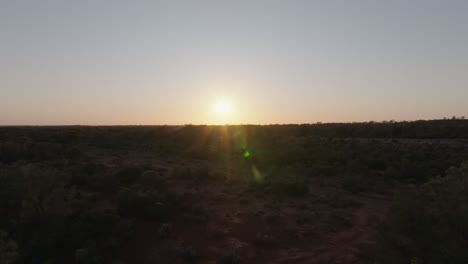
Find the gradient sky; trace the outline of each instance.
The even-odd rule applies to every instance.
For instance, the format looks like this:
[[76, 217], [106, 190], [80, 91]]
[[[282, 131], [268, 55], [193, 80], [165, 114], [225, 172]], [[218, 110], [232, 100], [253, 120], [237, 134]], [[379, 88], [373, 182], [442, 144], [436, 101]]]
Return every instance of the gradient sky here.
[[[290, 123], [336, 122], [426, 119], [468, 115], [468, 1], [364, 0], [321, 1], [305, 0], [211, 0], [126, 1], [74, 0], [41, 1], [0, 0], [0, 125], [117, 124]], [[230, 101], [233, 109], [229, 116], [222, 117], [213, 110], [220, 99]]]

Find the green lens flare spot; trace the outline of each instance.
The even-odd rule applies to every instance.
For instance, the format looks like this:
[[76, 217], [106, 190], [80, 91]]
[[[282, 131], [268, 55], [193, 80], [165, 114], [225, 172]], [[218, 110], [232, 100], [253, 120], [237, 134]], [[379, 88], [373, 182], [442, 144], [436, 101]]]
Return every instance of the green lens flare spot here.
[[264, 177], [258, 169], [254, 166], [252, 167], [252, 171], [254, 178], [255, 183], [260, 185], [264, 184], [264, 179], [265, 181]]

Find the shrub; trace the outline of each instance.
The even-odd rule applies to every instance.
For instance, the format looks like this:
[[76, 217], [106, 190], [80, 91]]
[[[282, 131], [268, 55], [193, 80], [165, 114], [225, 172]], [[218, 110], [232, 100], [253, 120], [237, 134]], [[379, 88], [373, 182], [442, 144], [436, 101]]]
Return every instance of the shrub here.
[[0, 162], [10, 163], [14, 162], [19, 159], [20, 159], [24, 156], [25, 152], [25, 150], [23, 146], [19, 144], [12, 142], [0, 142]]
[[189, 179], [191, 178], [192, 172], [191, 174], [191, 169], [188, 167], [175, 167], [172, 172], [171, 175], [173, 178], [178, 179], [184, 180]]
[[412, 192], [405, 195], [398, 201], [390, 211], [388, 216], [377, 228], [377, 239], [378, 243], [375, 251], [377, 263], [425, 263], [429, 264], [444, 263], [468, 263], [468, 207], [468, 161], [459, 168], [452, 168], [447, 171], [447, 176], [443, 178], [439, 177], [432, 180]]
[[302, 197], [308, 194], [309, 189], [307, 183], [303, 181], [292, 181], [290, 182], [278, 182], [272, 183], [272, 190], [274, 194], [296, 197]]
[[193, 246], [187, 245], [181, 245], [177, 250], [177, 255], [183, 259], [186, 263], [194, 262], [198, 255], [197, 251], [195, 250]]
[[260, 247], [271, 247], [275, 246], [276, 242], [274, 238], [271, 235], [263, 233], [258, 233], [255, 237], [253, 243], [255, 246]]
[[7, 233], [1, 230], [0, 231], [0, 264], [11, 264], [15, 262], [18, 255], [18, 246], [15, 241], [11, 240], [8, 239]]
[[30, 150], [35, 159], [41, 161], [45, 160], [49, 160], [58, 158], [63, 157], [63, 148], [61, 144], [54, 143], [48, 142], [37, 142], [32, 145]]
[[218, 260], [218, 264], [236, 264], [240, 263], [240, 259], [241, 259], [239, 255], [234, 252], [227, 255], [221, 256]]
[[120, 193], [118, 200], [118, 210], [120, 214], [124, 216], [131, 217], [139, 219], [148, 219], [161, 220], [166, 219], [167, 215], [166, 205], [159, 199], [153, 196], [135, 191], [134, 190], [126, 189]]
[[119, 170], [115, 175], [115, 177], [120, 185], [128, 186], [136, 182], [142, 174], [143, 170], [142, 168], [135, 166], [128, 166]]
[[82, 235], [87, 239], [97, 239], [105, 237], [112, 233], [116, 224], [119, 220], [118, 216], [114, 214], [95, 210], [93, 210], [85, 213], [80, 217], [76, 223], [76, 231]]
[[361, 176], [357, 175], [348, 175], [343, 178], [342, 187], [346, 190], [353, 193], [359, 193], [368, 190], [370, 187], [368, 180]]
[[206, 166], [200, 166], [202, 167], [195, 168], [192, 172], [192, 176], [195, 181], [199, 182], [203, 182], [207, 180], [211, 177], [210, 169]]
[[167, 223], [163, 223], [158, 230], [158, 237], [162, 239], [166, 239], [166, 238], [170, 237], [171, 234], [173, 229], [172, 225]]
[[386, 170], [387, 166], [386, 162], [384, 160], [376, 159], [371, 159], [367, 161], [367, 167], [371, 170], [375, 170], [382, 171]]
[[74, 160], [78, 159], [82, 156], [82, 152], [81, 151], [78, 147], [74, 146], [75, 147], [68, 148], [66, 149], [64, 154], [65, 158]]
[[180, 180], [185, 180], [190, 181], [196, 184], [199, 184], [207, 181], [216, 179], [215, 175], [211, 173], [210, 167], [206, 166], [201, 166], [199, 167], [193, 167], [195, 168], [187, 167], [177, 167], [173, 169], [172, 174], [171, 174], [173, 178]]
[[0, 225], [2, 225], [13, 220], [13, 215], [18, 212], [19, 212], [25, 196], [21, 189], [20, 180], [21, 173], [17, 170], [0, 168], [0, 213], [3, 217], [0, 218]]
[[161, 190], [165, 188], [166, 186], [166, 182], [164, 178], [157, 172], [152, 170], [148, 170], [150, 171], [145, 171], [141, 176], [138, 182], [144, 186], [148, 188], [152, 188]]
[[94, 180], [95, 182], [95, 176], [90, 174], [82, 173], [73, 173], [68, 180], [68, 184], [72, 186], [82, 187], [89, 186]]

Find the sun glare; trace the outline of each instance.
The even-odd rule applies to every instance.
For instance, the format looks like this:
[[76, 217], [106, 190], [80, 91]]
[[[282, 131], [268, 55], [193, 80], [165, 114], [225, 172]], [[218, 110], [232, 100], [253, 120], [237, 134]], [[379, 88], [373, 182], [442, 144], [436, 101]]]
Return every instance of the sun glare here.
[[229, 102], [223, 101], [219, 101], [216, 105], [216, 110], [218, 114], [226, 115], [230, 113], [231, 109], [231, 106]]

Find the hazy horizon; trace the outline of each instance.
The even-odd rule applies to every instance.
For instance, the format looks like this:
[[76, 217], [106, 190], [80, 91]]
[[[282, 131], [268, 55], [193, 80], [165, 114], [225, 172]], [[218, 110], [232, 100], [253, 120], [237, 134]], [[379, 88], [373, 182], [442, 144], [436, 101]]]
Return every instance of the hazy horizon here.
[[20, 1], [0, 2], [0, 125], [173, 125], [196, 124], [276, 124], [435, 119], [456, 116], [468, 116], [468, 15], [468, 1], [417, 0], [411, 1], [274, 1], [259, 0], [253, 1], [89, 1]]
[[181, 126], [217, 126], [221, 127], [228, 126], [280, 126], [313, 125], [342, 124], [348, 124], [379, 123], [399, 123], [424, 122], [438, 121], [459, 120], [468, 120], [468, 116], [453, 116], [449, 117], [426, 119], [402, 120], [375, 120], [353, 121], [323, 121], [310, 122], [302, 123], [219, 123], [215, 124], [201, 123], [170, 124], [119, 124], [118, 123], [112, 124], [98, 124], [100, 123], [92, 124], [72, 124], [74, 123], [65, 124], [0, 124], [0, 127], [134, 127], [145, 126], [149, 127], [168, 126], [172, 126], [176, 127]]

